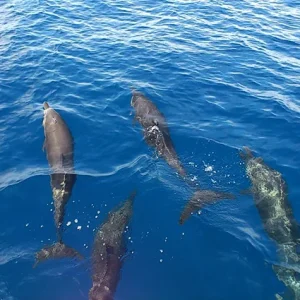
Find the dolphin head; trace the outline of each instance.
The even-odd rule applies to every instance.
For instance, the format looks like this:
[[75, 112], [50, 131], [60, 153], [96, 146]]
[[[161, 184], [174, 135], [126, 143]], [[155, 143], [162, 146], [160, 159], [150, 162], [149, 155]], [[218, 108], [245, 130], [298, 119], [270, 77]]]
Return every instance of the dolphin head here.
[[132, 107], [135, 107], [136, 105], [137, 100], [139, 99], [142, 94], [136, 90], [136, 89], [132, 87], [131, 90], [132, 91], [131, 104]]
[[131, 101], [131, 106], [134, 107], [134, 105], [135, 101], [136, 101], [134, 96], [132, 96]]
[[244, 146], [242, 151], [239, 152], [240, 157], [246, 162], [247, 162], [251, 159], [255, 157], [254, 156], [252, 152], [249, 147]]
[[45, 128], [46, 122], [47, 115], [49, 115], [49, 112], [52, 110], [49, 105], [48, 102], [44, 102], [43, 105], [44, 112], [43, 125]]
[[137, 99], [136, 95], [133, 93], [131, 99], [131, 106], [134, 107]]
[[51, 107], [49, 106], [48, 102], [44, 102], [43, 105], [43, 109], [45, 110]]
[[46, 124], [46, 113], [49, 108], [50, 108], [48, 102], [44, 102], [43, 105], [44, 113], [43, 124], [44, 128]]

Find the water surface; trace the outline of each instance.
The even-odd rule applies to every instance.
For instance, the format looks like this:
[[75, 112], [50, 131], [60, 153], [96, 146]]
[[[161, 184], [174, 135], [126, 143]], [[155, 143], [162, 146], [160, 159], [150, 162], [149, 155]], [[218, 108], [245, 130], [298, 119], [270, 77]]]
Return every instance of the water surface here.
[[[8, 0], [0, 2], [0, 215], [1, 222], [0, 245], [0, 299], [43, 300], [87, 299], [91, 281], [90, 261], [94, 232], [112, 208], [127, 197], [134, 188], [138, 189], [131, 229], [127, 236], [130, 254], [125, 262], [115, 299], [145, 300], [252, 299], [273, 300], [274, 294], [286, 290], [271, 269], [271, 263], [276, 261], [276, 246], [266, 235], [252, 198], [240, 195], [236, 201], [224, 201], [203, 209], [200, 215], [195, 215], [183, 226], [178, 225], [179, 213], [192, 192], [162, 160], [158, 160], [143, 140], [140, 126], [133, 124], [130, 105], [130, 87], [134, 86], [154, 101], [167, 118], [176, 149], [187, 170], [203, 187], [236, 193], [250, 185], [237, 150], [244, 145], [251, 147], [271, 166], [281, 172], [289, 185], [289, 197], [296, 217], [300, 222], [299, 151], [300, 96], [300, 8], [296, 1], [275, 0], [266, 2], [261, 0], [225, 1], [93, 1], [89, 0], [61, 1]], [[67, 207], [65, 223], [71, 222], [64, 234], [64, 241], [85, 255], [85, 261], [60, 260], [46, 262], [33, 270], [34, 254], [39, 248], [56, 241], [48, 164], [43, 150], [42, 101], [48, 101], [68, 123], [75, 140], [75, 167], [79, 176]]]

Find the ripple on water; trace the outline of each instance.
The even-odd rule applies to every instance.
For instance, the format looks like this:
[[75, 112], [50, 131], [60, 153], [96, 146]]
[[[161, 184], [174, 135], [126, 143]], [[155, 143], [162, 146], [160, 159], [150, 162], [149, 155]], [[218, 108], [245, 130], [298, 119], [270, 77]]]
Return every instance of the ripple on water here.
[[[1, 237], [8, 244], [0, 246], [0, 263], [3, 268], [15, 261], [33, 259], [31, 246], [19, 243], [15, 228], [24, 228], [24, 218], [50, 224], [53, 217], [46, 204], [52, 195], [47, 181], [48, 199], [36, 199], [32, 192], [50, 172], [42, 147], [44, 137], [42, 125], [42, 102], [47, 101], [58, 110], [69, 125], [75, 141], [75, 172], [83, 178], [77, 182], [71, 205], [68, 205], [69, 220], [74, 220], [74, 214], [95, 220], [95, 229], [102, 215], [95, 219], [95, 212], [88, 209], [93, 203], [100, 205], [105, 203], [103, 217], [134, 184], [143, 192], [135, 214], [141, 222], [135, 230], [143, 232], [154, 230], [150, 225], [160, 226], [156, 236], [147, 237], [147, 248], [137, 246], [137, 252], [152, 257], [152, 248], [159, 249], [155, 241], [161, 233], [177, 246], [169, 251], [178, 271], [187, 267], [175, 259], [188, 250], [183, 247], [188, 235], [197, 234], [194, 225], [201, 232], [206, 223], [217, 228], [215, 240], [224, 239], [223, 244], [232, 242], [238, 249], [220, 249], [219, 253], [224, 263], [228, 257], [232, 271], [240, 265], [244, 266], [243, 273], [234, 278], [235, 288], [231, 290], [230, 281], [224, 290], [236, 291], [237, 298], [247, 297], [244, 292], [251, 283], [253, 297], [274, 295], [269, 272], [264, 274], [263, 260], [272, 256], [272, 247], [263, 232], [259, 218], [254, 213], [253, 200], [219, 203], [206, 208], [206, 213], [195, 216], [187, 223], [185, 240], [175, 225], [178, 214], [191, 192], [165, 163], [156, 158], [143, 139], [140, 126], [133, 126], [130, 102], [130, 87], [136, 87], [152, 99], [166, 116], [178, 154], [189, 173], [200, 185], [234, 192], [249, 184], [237, 150], [242, 146], [249, 145], [273, 167], [283, 172], [295, 199], [300, 195], [294, 178], [298, 178], [299, 154], [299, 137], [300, 23], [300, 10], [295, 1], [280, 1], [246, 0], [238, 2], [202, 1], [181, 1], [153, 2], [131, 0], [105, 1], [76, 0], [72, 1], [28, 1], [10, 0], [0, 5], [0, 186], [1, 196], [0, 206], [1, 220], [9, 229], [1, 233]], [[179, 285], [164, 282], [164, 287], [152, 290], [162, 269], [155, 269], [154, 263], [149, 270], [149, 279], [139, 283], [137, 278], [134, 286], [145, 286], [149, 299], [186, 298], [196, 299], [199, 295], [198, 282], [194, 291], [191, 287], [183, 293], [176, 286], [192, 286], [181, 277]], [[14, 290], [19, 280], [7, 279], [4, 271], [0, 278], [0, 298], [9, 299], [27, 297], [32, 300], [32, 294], [26, 290], [26, 285], [36, 281], [36, 277], [29, 275], [19, 290]], [[189, 240], [197, 249], [197, 257], [191, 257], [191, 276], [194, 265], [201, 255], [206, 255], [215, 276], [229, 268], [210, 256], [203, 239]], [[87, 235], [74, 234], [70, 226], [65, 238], [72, 244], [92, 245], [94, 227]], [[52, 238], [55, 234], [55, 229], [27, 232], [26, 240]], [[52, 265], [43, 274], [51, 279], [62, 273], [65, 268]], [[211, 286], [210, 276], [206, 276], [200, 289], [205, 299], [212, 296], [205, 288]], [[16, 218], [14, 226], [9, 223], [11, 214], [6, 207], [13, 207]], [[36, 214], [32, 206], [45, 205], [45, 212]], [[120, 281], [120, 293], [132, 299]], [[133, 275], [137, 267], [132, 259], [132, 265], [126, 264]], [[19, 197], [9, 189], [10, 185], [18, 188]], [[93, 184], [85, 191], [86, 176]], [[20, 274], [29, 270], [23, 261]], [[249, 257], [248, 245], [253, 251], [255, 257]], [[159, 268], [165, 267], [167, 260], [165, 256]], [[138, 235], [132, 239], [138, 241]]]

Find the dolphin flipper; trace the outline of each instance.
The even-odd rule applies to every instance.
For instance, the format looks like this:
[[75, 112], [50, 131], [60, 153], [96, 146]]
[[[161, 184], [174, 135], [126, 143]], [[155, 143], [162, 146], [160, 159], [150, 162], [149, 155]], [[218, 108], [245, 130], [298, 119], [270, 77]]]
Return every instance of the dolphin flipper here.
[[217, 200], [228, 199], [233, 199], [237, 198], [233, 194], [224, 192], [220, 192], [209, 190], [197, 190], [193, 195], [186, 205], [181, 214], [179, 222], [181, 225], [189, 218], [192, 213], [200, 209], [207, 204], [211, 204]]
[[57, 242], [53, 244], [53, 245], [45, 247], [36, 253], [36, 259], [34, 264], [33, 267], [34, 268], [41, 262], [50, 259], [55, 259], [69, 257], [74, 258], [83, 259], [83, 256], [73, 248], [69, 247], [62, 242]]

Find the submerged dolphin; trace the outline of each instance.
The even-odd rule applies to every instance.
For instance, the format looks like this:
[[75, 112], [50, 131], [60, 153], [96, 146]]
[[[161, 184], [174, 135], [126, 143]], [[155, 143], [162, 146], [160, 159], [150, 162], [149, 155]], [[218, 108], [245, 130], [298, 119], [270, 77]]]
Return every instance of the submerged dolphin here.
[[136, 193], [137, 192], [133, 192], [125, 203], [117, 209], [110, 213], [106, 221], [101, 226], [95, 236], [92, 258], [92, 277], [93, 285], [89, 293], [89, 300], [112, 300], [120, 278], [120, 273], [123, 263], [123, 257], [126, 252], [126, 248], [124, 232], [133, 214], [133, 203]]
[[[182, 165], [175, 150], [165, 118], [153, 102], [151, 101], [140, 92], [133, 89], [132, 90], [131, 106], [135, 109], [135, 119], [142, 125], [146, 142], [151, 146], [155, 148], [159, 156], [163, 157], [172, 168], [174, 168], [191, 187], [195, 187], [195, 183], [187, 178], [187, 174]], [[220, 192], [208, 190], [198, 190], [193, 195], [184, 208], [180, 217], [179, 223], [183, 224], [186, 219], [188, 219], [191, 213], [200, 209], [206, 204], [211, 203], [217, 200], [226, 199], [235, 199], [235, 196], [229, 193]]]
[[[252, 194], [264, 227], [265, 231], [273, 241], [277, 243], [279, 255], [281, 262], [290, 266], [300, 266], [300, 257], [297, 249], [300, 242], [300, 234], [298, 225], [293, 215], [292, 209], [288, 200], [287, 187], [286, 183], [279, 172], [271, 168], [265, 164], [262, 158], [254, 156], [249, 148], [244, 147], [244, 151], [239, 153], [244, 160], [246, 165], [246, 172], [251, 181], [252, 185], [249, 190]], [[299, 274], [291, 268], [274, 265], [273, 268], [277, 276], [290, 290], [294, 298], [300, 300], [300, 285]]]
[[73, 165], [73, 139], [70, 131], [66, 124], [59, 114], [45, 102], [44, 105], [44, 117], [43, 122], [45, 138], [43, 148], [47, 153], [47, 158], [52, 171], [50, 176], [51, 178], [51, 185], [54, 203], [54, 218], [57, 231], [57, 241], [55, 244], [46, 247], [36, 253], [36, 261], [34, 267], [40, 262], [50, 258], [73, 257], [83, 258], [76, 250], [75, 250], [65, 245], [62, 240], [62, 227], [65, 210], [65, 206], [69, 199], [76, 180], [76, 174], [74, 174]]

